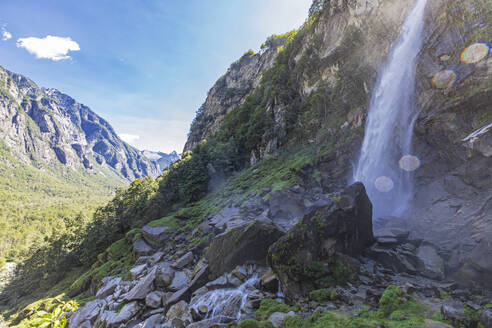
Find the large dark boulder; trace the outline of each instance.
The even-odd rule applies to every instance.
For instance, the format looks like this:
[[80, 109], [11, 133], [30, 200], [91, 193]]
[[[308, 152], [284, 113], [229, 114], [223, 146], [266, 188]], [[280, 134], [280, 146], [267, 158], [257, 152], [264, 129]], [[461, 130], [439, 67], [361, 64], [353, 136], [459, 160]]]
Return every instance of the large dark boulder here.
[[245, 263], [254, 263], [264, 265], [266, 262], [266, 257], [269, 247], [284, 234], [280, 229], [273, 224], [266, 222], [255, 221], [251, 224], [234, 228], [215, 237], [211, 243], [208, 251], [205, 256], [208, 262], [210, 273], [210, 279], [215, 279], [223, 274], [232, 270], [238, 265]]
[[347, 188], [339, 195], [335, 195], [333, 203], [315, 210], [303, 217], [289, 232], [270, 247], [268, 255], [268, 263], [280, 279], [287, 297], [292, 298], [301, 295], [306, 295], [312, 288], [321, 288], [336, 284], [342, 284], [356, 277], [357, 263], [349, 257], [357, 255], [374, 241], [372, 226], [372, 205], [366, 194], [364, 186], [360, 183], [355, 183]]

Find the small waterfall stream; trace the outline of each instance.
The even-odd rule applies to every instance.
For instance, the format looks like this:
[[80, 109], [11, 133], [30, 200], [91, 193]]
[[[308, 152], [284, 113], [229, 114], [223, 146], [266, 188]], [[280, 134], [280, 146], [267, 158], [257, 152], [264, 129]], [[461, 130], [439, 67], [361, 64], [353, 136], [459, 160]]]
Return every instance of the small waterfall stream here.
[[411, 171], [415, 170], [421, 164], [417, 157], [410, 155], [413, 126], [418, 113], [414, 106], [413, 100], [415, 84], [416, 59], [422, 45], [423, 19], [427, 0], [417, 0], [415, 6], [406, 19], [399, 39], [394, 46], [386, 63], [381, 71], [370, 102], [364, 138], [358, 163], [355, 168], [353, 180], [364, 182], [367, 192], [373, 204], [373, 218], [384, 216], [400, 216], [405, 209], [411, 197], [412, 189]]
[[193, 309], [200, 312], [200, 307], [205, 307], [207, 313], [203, 319], [213, 318], [222, 315], [234, 317], [238, 320], [240, 319], [242, 310], [246, 303], [248, 295], [255, 289], [251, 287], [259, 280], [258, 275], [254, 275], [237, 288], [219, 289], [210, 291], [193, 299], [190, 304]]

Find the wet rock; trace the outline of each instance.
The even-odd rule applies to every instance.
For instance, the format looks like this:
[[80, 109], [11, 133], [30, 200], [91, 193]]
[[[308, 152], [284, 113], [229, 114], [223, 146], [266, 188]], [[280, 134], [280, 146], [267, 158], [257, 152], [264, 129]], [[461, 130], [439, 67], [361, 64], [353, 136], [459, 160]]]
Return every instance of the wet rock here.
[[157, 263], [156, 281], [155, 279], [156, 286], [161, 287], [165, 287], [169, 286], [172, 282], [175, 276], [175, 270], [171, 268], [170, 264], [166, 262], [162, 262], [158, 264]]
[[180, 301], [170, 307], [166, 314], [166, 321], [175, 324], [175, 319], [177, 319], [182, 322], [185, 326], [185, 327], [190, 324], [193, 320], [190, 313], [188, 305], [185, 301]]
[[69, 319], [69, 327], [80, 327], [83, 323], [87, 325], [88, 321], [91, 325], [98, 316], [101, 310], [107, 303], [103, 300], [98, 299], [93, 301], [88, 302], [83, 306], [78, 309]]
[[354, 278], [358, 264], [346, 255], [358, 255], [364, 248], [373, 243], [372, 222], [372, 206], [361, 183], [357, 183], [350, 186], [341, 193], [339, 202], [330, 206], [318, 209], [302, 218], [287, 234], [271, 246], [268, 255], [268, 262], [280, 280], [286, 296], [292, 298], [307, 294], [311, 288], [323, 288], [324, 284], [335, 283], [341, 283]]
[[180, 290], [186, 286], [188, 280], [188, 276], [186, 272], [184, 271], [177, 271], [175, 273], [171, 283], [168, 287], [169, 290], [174, 291]]
[[238, 265], [251, 262], [264, 265], [267, 252], [270, 245], [284, 234], [274, 225], [256, 221], [249, 225], [235, 228], [215, 237], [210, 244], [209, 250], [205, 256], [209, 264], [212, 279], [219, 277], [224, 273], [230, 271]]
[[162, 304], [162, 299], [165, 294], [164, 292], [160, 291], [154, 291], [150, 293], [145, 297], [145, 303], [147, 307], [154, 308], [159, 308]]
[[155, 268], [143, 278], [125, 295], [124, 299], [128, 301], [135, 300], [142, 300], [152, 291], [156, 275], [156, 268]]
[[212, 281], [207, 283], [205, 286], [208, 290], [222, 289], [232, 287], [234, 286], [230, 284], [226, 276], [222, 276]]
[[189, 264], [193, 262], [194, 257], [192, 252], [188, 252], [177, 260], [172, 264], [172, 267], [177, 269], [181, 269], [185, 267]]
[[147, 225], [142, 228], [142, 235], [146, 242], [152, 246], [157, 248], [163, 246], [166, 241], [171, 238], [173, 231], [167, 226], [152, 227], [152, 226]]
[[419, 247], [416, 254], [418, 261], [417, 268], [421, 274], [427, 277], [435, 279], [444, 279], [445, 275], [445, 268], [443, 259], [439, 255], [436, 248], [432, 245], [424, 244]]
[[[190, 324], [187, 328], [212, 328], [221, 327], [220, 324], [226, 324], [234, 321], [234, 318], [225, 316], [216, 316], [216, 317], [204, 320]], [[224, 326], [228, 327], [228, 324]]]
[[247, 272], [245, 267], [243, 266], [237, 266], [231, 273], [239, 279], [244, 280], [247, 276]]
[[98, 290], [96, 294], [96, 298], [101, 299], [102, 299], [114, 293], [114, 292], [117, 287], [117, 286], [121, 284], [122, 279], [118, 277], [109, 277], [110, 279], [103, 286], [103, 287]]
[[274, 327], [278, 327], [284, 322], [286, 318], [291, 316], [295, 316], [295, 312], [291, 311], [287, 313], [277, 312], [272, 313], [268, 319], [273, 325]]
[[135, 255], [137, 258], [151, 254], [153, 251], [152, 247], [148, 245], [145, 241], [141, 240], [134, 242], [133, 247], [133, 251]]

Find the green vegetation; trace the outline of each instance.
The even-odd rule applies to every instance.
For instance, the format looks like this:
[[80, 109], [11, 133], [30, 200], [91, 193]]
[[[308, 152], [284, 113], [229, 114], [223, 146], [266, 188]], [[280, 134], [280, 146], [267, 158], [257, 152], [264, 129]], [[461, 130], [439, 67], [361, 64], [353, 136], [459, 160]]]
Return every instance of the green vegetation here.
[[259, 322], [255, 320], [246, 320], [244, 321], [243, 321], [239, 324], [239, 328], [272, 328], [274, 327], [272, 323], [269, 321], [261, 321]]
[[63, 302], [56, 307], [54, 309], [51, 313], [44, 311], [40, 311], [35, 314], [41, 319], [36, 320], [39, 324], [39, 328], [65, 328], [67, 323], [66, 314], [78, 310], [78, 305], [76, 301], [69, 301], [67, 302]]
[[[421, 328], [425, 327], [423, 308], [417, 301], [410, 296], [403, 293], [400, 287], [389, 286], [380, 299], [378, 311], [374, 311], [364, 308], [355, 316], [343, 314], [336, 311], [328, 311], [318, 310], [308, 317], [294, 316], [287, 317], [284, 322], [279, 326], [282, 328], [353, 328], [374, 327], [411, 328]], [[264, 300], [256, 313], [256, 320], [267, 320], [271, 313], [276, 312], [287, 312], [291, 310], [288, 305], [271, 300]], [[333, 296], [331, 291], [327, 290], [318, 290], [311, 293], [311, 298], [319, 298], [324, 300]], [[247, 320], [239, 327], [262, 327], [260, 322], [252, 320]]]
[[320, 289], [311, 291], [309, 294], [309, 298], [312, 300], [319, 302], [333, 301], [337, 299], [338, 295], [336, 289], [330, 289], [326, 288], [324, 289]]
[[255, 313], [255, 318], [260, 321], [267, 320], [273, 312], [281, 312], [286, 313], [290, 311], [291, 309], [289, 306], [284, 303], [282, 303], [272, 299], [265, 299], [261, 301], [261, 303], [259, 308]]

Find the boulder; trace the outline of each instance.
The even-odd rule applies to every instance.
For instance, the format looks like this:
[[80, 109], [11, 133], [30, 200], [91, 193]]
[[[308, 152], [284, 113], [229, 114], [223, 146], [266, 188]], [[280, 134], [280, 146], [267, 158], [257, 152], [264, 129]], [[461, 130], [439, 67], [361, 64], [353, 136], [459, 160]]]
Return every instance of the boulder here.
[[155, 279], [156, 286], [161, 287], [165, 287], [169, 286], [172, 282], [175, 276], [175, 270], [171, 268], [170, 264], [166, 262], [162, 262], [158, 264], [157, 263], [156, 281]]
[[344, 190], [333, 204], [316, 209], [302, 218], [285, 236], [281, 238], [270, 247], [268, 255], [268, 263], [272, 268], [281, 282], [285, 293], [288, 298], [294, 298], [300, 295], [306, 295], [312, 288], [325, 288], [335, 284], [342, 284], [356, 277], [357, 262], [349, 257], [359, 255], [361, 251], [374, 242], [372, 227], [372, 205], [366, 194], [364, 186], [360, 183], [355, 183]]
[[115, 315], [110, 316], [106, 321], [107, 326], [110, 327], [121, 327], [121, 324], [126, 322], [130, 320], [135, 317], [140, 310], [141, 308], [138, 302], [134, 301], [124, 305], [120, 311], [120, 312]]
[[172, 267], [177, 269], [181, 269], [185, 267], [189, 264], [193, 262], [194, 257], [192, 251], [188, 252], [178, 259], [172, 264]]
[[272, 270], [269, 270], [263, 274], [261, 278], [261, 285], [264, 290], [274, 293], [278, 293], [279, 282], [278, 278]]
[[189, 285], [191, 292], [193, 292], [201, 287], [206, 284], [208, 280], [209, 270], [208, 263], [207, 265], [203, 260], [199, 261], [194, 270]]
[[118, 277], [110, 277], [109, 281], [106, 282], [103, 286], [103, 287], [98, 290], [96, 294], [96, 298], [101, 299], [102, 299], [114, 293], [115, 290], [117, 286], [121, 284], [122, 279]]
[[458, 301], [450, 300], [451, 301], [446, 301], [442, 304], [441, 309], [441, 313], [443, 317], [443, 319], [452, 323], [455, 324], [459, 323], [464, 321], [466, 317], [463, 312], [464, 308], [464, 304], [462, 302]]
[[191, 294], [191, 290], [187, 287], [173, 293], [170, 297], [165, 300], [164, 304], [163, 304], [166, 309], [175, 304], [181, 301], [190, 299]]
[[152, 253], [153, 251], [152, 247], [147, 244], [144, 240], [139, 240], [133, 243], [133, 251], [135, 255], [135, 257], [140, 258], [138, 257], [146, 256]]
[[160, 314], [154, 314], [148, 318], [143, 322], [135, 326], [135, 328], [152, 328], [159, 327], [159, 323], [160, 325], [162, 322], [163, 316]]
[[164, 245], [166, 241], [170, 239], [174, 231], [167, 226], [162, 226], [154, 227], [147, 225], [142, 228], [142, 233], [143, 237], [147, 243], [154, 247], [158, 248]]
[[165, 294], [164, 292], [160, 291], [154, 291], [150, 293], [145, 297], [145, 303], [147, 307], [154, 308], [159, 308], [162, 304], [162, 299]]
[[170, 285], [168, 287], [169, 290], [173, 291], [177, 291], [183, 288], [187, 285], [188, 278], [188, 274], [184, 271], [178, 271], [177, 273], [176, 271]]
[[208, 251], [205, 256], [208, 262], [209, 268], [211, 273], [209, 278], [214, 279], [244, 263], [254, 263], [264, 265], [269, 246], [281, 237], [284, 233], [272, 224], [258, 221], [256, 221], [246, 226], [240, 226], [219, 235], [214, 238], [211, 243]]
[[417, 267], [418, 271], [424, 276], [434, 279], [444, 279], [445, 275], [445, 267], [443, 259], [439, 255], [436, 248], [432, 245], [428, 244], [422, 244], [417, 250], [416, 254], [418, 262]]
[[98, 316], [102, 308], [105, 306], [106, 302], [103, 300], [98, 299], [93, 301], [88, 302], [83, 306], [73, 313], [69, 320], [69, 327], [80, 327], [83, 323], [88, 324], [86, 322], [93, 323]]
[[492, 233], [486, 233], [483, 238], [473, 249], [470, 255], [466, 258], [466, 262], [456, 275], [457, 280], [464, 285], [469, 286], [474, 284], [478, 284], [490, 289], [492, 288], [492, 261], [490, 260], [492, 257]]
[[170, 307], [166, 314], [166, 321], [175, 324], [174, 320], [177, 319], [184, 323], [186, 328], [193, 320], [190, 313], [188, 305], [185, 301], [180, 301]]
[[277, 312], [272, 313], [268, 319], [273, 325], [274, 327], [278, 327], [284, 322], [286, 318], [291, 316], [295, 316], [295, 312], [291, 311], [287, 313]]
[[137, 300], [141, 300], [145, 299], [148, 294], [153, 290], [156, 273], [156, 268], [155, 268], [143, 278], [125, 295], [124, 299], [128, 301]]

